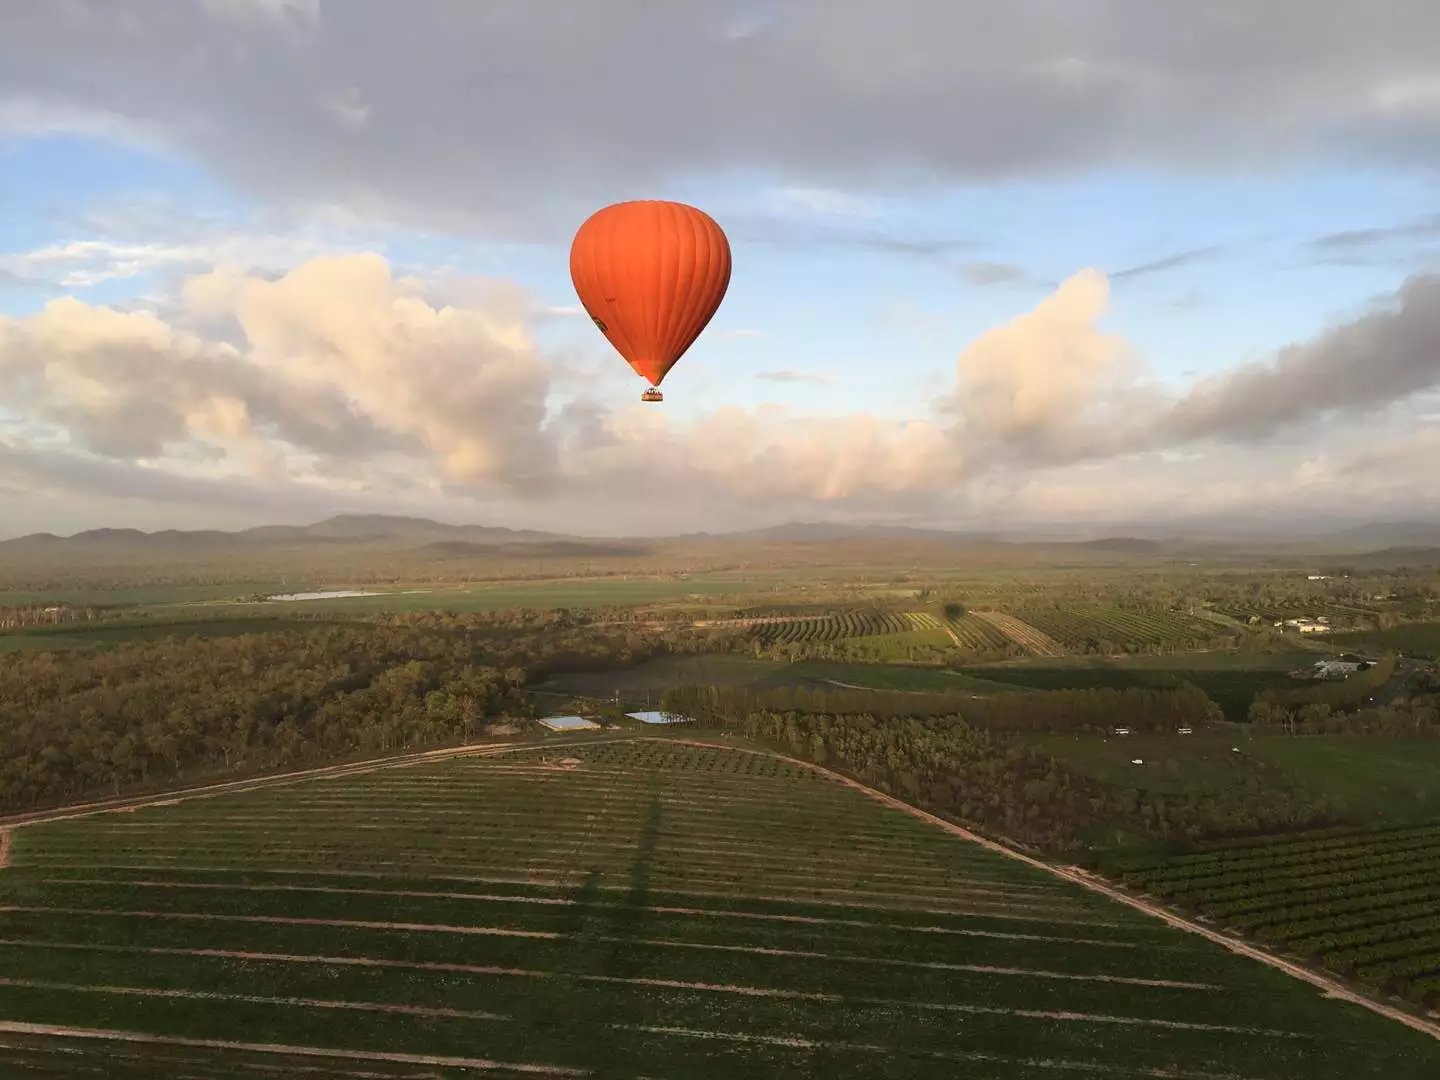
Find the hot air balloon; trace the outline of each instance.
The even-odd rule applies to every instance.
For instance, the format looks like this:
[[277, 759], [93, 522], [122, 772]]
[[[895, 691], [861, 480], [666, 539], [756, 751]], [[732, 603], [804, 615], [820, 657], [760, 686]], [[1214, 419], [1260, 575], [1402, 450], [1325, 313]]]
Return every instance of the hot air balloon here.
[[724, 297], [731, 273], [731, 254], [725, 234], [712, 218], [694, 207], [670, 201], [644, 200], [615, 203], [596, 212], [581, 225], [573, 241], [570, 256], [571, 279], [586, 313], [631, 367], [652, 384], [642, 395], [642, 401], [663, 401], [659, 386], [670, 369], [700, 335]]

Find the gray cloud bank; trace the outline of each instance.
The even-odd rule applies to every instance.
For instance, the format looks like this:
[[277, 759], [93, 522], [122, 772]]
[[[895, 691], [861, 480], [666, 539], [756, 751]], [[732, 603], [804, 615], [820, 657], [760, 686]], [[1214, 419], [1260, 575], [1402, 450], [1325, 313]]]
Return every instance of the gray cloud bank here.
[[1261, 167], [1308, 155], [1400, 162], [1432, 170], [1440, 161], [1440, 5], [1414, 0], [1232, 0], [1182, 5], [1133, 0], [1014, 5], [934, 0], [653, 3], [648, 0], [418, 0], [414, 3], [302, 0], [20, 0], [0, 14], [0, 128], [102, 132], [181, 150], [252, 192], [285, 202], [311, 201], [443, 223], [545, 231], [519, 212], [594, 203], [708, 172], [760, 168], [809, 184], [895, 186], [987, 179], [1105, 165]]

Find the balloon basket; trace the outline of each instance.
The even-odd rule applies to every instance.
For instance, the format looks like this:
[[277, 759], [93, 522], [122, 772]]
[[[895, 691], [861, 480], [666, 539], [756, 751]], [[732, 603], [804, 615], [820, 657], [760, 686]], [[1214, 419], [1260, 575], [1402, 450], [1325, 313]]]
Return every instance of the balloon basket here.
[[652, 387], [642, 393], [641, 400], [645, 402], [659, 402], [663, 401], [663, 394], [657, 389]]

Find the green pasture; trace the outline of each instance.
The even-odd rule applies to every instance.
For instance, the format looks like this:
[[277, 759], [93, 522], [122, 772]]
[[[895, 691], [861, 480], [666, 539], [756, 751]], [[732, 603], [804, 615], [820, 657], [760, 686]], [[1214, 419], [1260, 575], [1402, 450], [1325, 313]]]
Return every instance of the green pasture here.
[[[1027, 736], [1026, 741], [1079, 771], [1112, 785], [1175, 793], [1200, 793], [1277, 780], [1328, 798], [1343, 820], [1404, 822], [1440, 818], [1440, 741], [1340, 735], [1289, 736], [1281, 732], [1226, 726], [1217, 730], [1201, 730], [1191, 735], [1134, 733], [1128, 736], [1056, 733]], [[1137, 757], [1145, 763], [1139, 767], [1131, 763]]]

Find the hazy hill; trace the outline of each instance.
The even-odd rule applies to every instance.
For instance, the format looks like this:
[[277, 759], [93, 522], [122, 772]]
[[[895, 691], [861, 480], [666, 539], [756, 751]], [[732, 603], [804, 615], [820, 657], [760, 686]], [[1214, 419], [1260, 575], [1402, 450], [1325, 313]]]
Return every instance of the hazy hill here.
[[1440, 524], [1432, 522], [1404, 521], [1370, 523], [1335, 531], [1324, 539], [1335, 550], [1374, 552], [1389, 549], [1404, 549], [1415, 550], [1440, 548]]
[[214, 530], [165, 530], [149, 533], [133, 529], [93, 529], [65, 537], [40, 532], [0, 543], [0, 552], [54, 552], [83, 549], [90, 552], [123, 554], [150, 551], [185, 551], [206, 555], [225, 549], [239, 551], [278, 547], [318, 545], [372, 545], [396, 548], [417, 547], [429, 544], [469, 544], [491, 547], [498, 544], [550, 543], [564, 541], [583, 546], [586, 540], [552, 533], [475, 525], [452, 525], [421, 518], [379, 515], [342, 515], [304, 526], [265, 526], [230, 532]]
[[[748, 531], [645, 538], [588, 537], [484, 525], [454, 525], [422, 518], [382, 515], [341, 515], [307, 525], [262, 526], [235, 531], [94, 529], [63, 537], [44, 532], [0, 542], [0, 556], [12, 571], [27, 566], [205, 565], [209, 567], [327, 565], [364, 560], [369, 567], [421, 563], [458, 567], [461, 561], [542, 564], [570, 558], [580, 568], [600, 560], [630, 561], [635, 569], [732, 568], [793, 563], [828, 564], [854, 561], [895, 566], [953, 564], [955, 560], [1012, 565], [1040, 562], [1082, 565], [1117, 565], [1198, 561], [1329, 569], [1343, 564], [1368, 567], [1440, 564], [1440, 526], [1423, 523], [1379, 523], [1330, 534], [1328, 540], [1294, 537], [1287, 541], [1219, 538], [1146, 537], [1142, 529], [1093, 538], [975, 532], [895, 525], [795, 522]], [[1405, 536], [1412, 542], [1379, 542]]]

